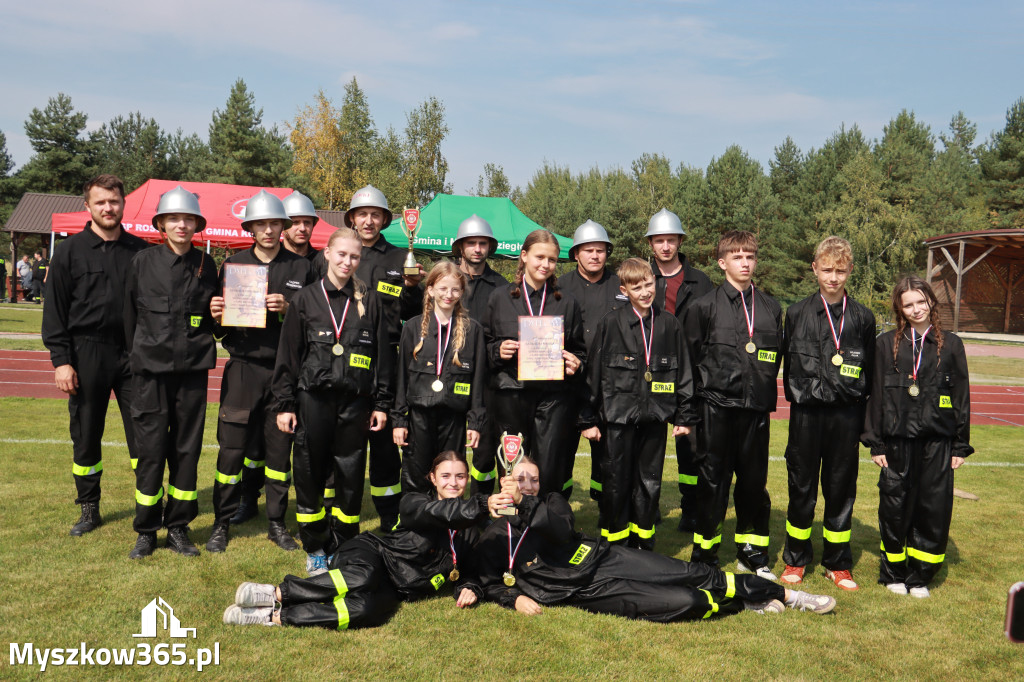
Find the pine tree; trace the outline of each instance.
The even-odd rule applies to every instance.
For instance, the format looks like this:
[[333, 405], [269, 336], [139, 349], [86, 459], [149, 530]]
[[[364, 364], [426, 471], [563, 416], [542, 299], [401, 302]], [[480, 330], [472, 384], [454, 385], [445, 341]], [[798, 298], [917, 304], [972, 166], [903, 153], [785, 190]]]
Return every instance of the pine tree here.
[[994, 135], [981, 153], [981, 168], [985, 186], [989, 225], [994, 228], [1024, 228], [1024, 98], [1020, 98], [1007, 111], [1005, 128]]
[[92, 134], [91, 138], [96, 147], [96, 166], [104, 172], [117, 175], [124, 183], [126, 192], [131, 192], [151, 178], [165, 179], [170, 177], [169, 138], [153, 118], [143, 119], [141, 112], [137, 111], [126, 116], [116, 116]]
[[255, 108], [255, 96], [248, 91], [243, 79], [238, 79], [232, 87], [224, 110], [214, 110], [209, 131], [209, 145], [211, 153], [205, 179], [210, 182], [260, 186], [283, 186], [288, 183], [292, 161], [292, 153], [284, 136], [278, 132], [276, 126], [267, 129], [262, 126], [263, 110]]
[[53, 192], [71, 194], [78, 193], [86, 180], [94, 174], [94, 145], [82, 135], [86, 127], [87, 117], [86, 113], [74, 111], [70, 96], [60, 93], [56, 97], [50, 98], [44, 111], [34, 107], [25, 124], [25, 131], [35, 153], [20, 171], [18, 175], [23, 191]]
[[484, 163], [483, 174], [479, 176], [475, 193], [475, 196], [488, 197], [503, 197], [510, 198], [514, 197], [517, 191], [512, 188], [510, 182], [501, 165], [497, 165], [492, 163]]
[[409, 202], [409, 206], [422, 206], [429, 202], [437, 193], [452, 193], [451, 184], [447, 182], [448, 163], [441, 150], [441, 146], [449, 131], [445, 118], [445, 111], [443, 103], [435, 97], [430, 97], [407, 115], [403, 152], [405, 159], [405, 172], [402, 177], [404, 200]]
[[920, 198], [924, 178], [934, 157], [934, 139], [927, 125], [916, 120], [915, 114], [904, 109], [883, 128], [883, 138], [875, 145], [874, 154], [884, 178], [883, 188], [891, 204], [910, 205]]

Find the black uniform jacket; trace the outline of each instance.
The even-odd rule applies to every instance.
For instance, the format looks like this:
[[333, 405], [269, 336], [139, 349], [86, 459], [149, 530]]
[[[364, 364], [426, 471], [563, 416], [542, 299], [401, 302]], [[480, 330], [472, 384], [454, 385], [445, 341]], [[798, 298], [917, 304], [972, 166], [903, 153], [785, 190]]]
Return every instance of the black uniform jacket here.
[[[683, 282], [677, 293], [674, 313], [681, 323], [688, 304], [700, 297], [713, 290], [714, 286], [708, 276], [702, 271], [692, 266], [684, 254], [680, 253], [679, 258], [684, 272]], [[651, 263], [652, 269], [655, 275], [656, 285], [655, 304], [664, 309], [667, 283], [666, 279], [661, 273], [656, 261], [652, 259]]]
[[472, 319], [482, 322], [486, 313], [489, 299], [493, 292], [502, 285], [507, 284], [507, 279], [498, 273], [485, 263], [484, 272], [479, 276], [465, 275], [468, 281], [467, 288], [462, 297], [462, 302]]
[[870, 449], [872, 455], [885, 454], [885, 438], [953, 439], [953, 456], [968, 457], [974, 450], [970, 443], [970, 405], [969, 378], [965, 350], [961, 339], [953, 333], [945, 332], [941, 357], [937, 357], [937, 341], [931, 332], [926, 337], [917, 380], [920, 393], [915, 397], [909, 395], [908, 389], [913, 383], [913, 353], [908, 329], [900, 343], [897, 361], [893, 363], [893, 346], [896, 330], [886, 332], [877, 338], [875, 350], [875, 366], [872, 378], [872, 385], [861, 442]]
[[[476, 525], [487, 517], [487, 496], [475, 495], [467, 499], [437, 499], [436, 494], [406, 493], [400, 502], [398, 526], [388, 535], [381, 537], [368, 533], [364, 533], [376, 546], [387, 568], [389, 577], [397, 590], [408, 600], [432, 596], [448, 581], [454, 565], [451, 544], [454, 543], [459, 576], [454, 584], [456, 599], [461, 588], [471, 589], [480, 599], [482, 592], [476, 578], [478, 571], [474, 559], [474, 547], [480, 535]], [[456, 530], [453, 542], [448, 530]]]
[[[419, 342], [422, 316], [415, 316], [404, 325], [401, 339], [395, 401], [392, 426], [396, 428], [408, 428], [407, 414], [410, 407], [424, 408], [443, 407], [468, 417], [468, 428], [477, 431], [482, 430], [486, 417], [482, 396], [486, 380], [486, 349], [482, 327], [475, 320], [469, 319], [463, 347], [458, 353], [461, 366], [456, 365], [453, 360], [455, 353], [455, 330], [452, 329], [448, 347], [442, 359], [440, 379], [444, 385], [443, 390], [435, 393], [431, 384], [438, 379], [437, 370], [438, 334], [436, 317], [431, 314], [426, 338], [415, 359], [412, 351]], [[448, 324], [442, 330], [442, 345], [447, 332]]]
[[361, 259], [355, 275], [376, 292], [380, 299], [390, 345], [397, 347], [400, 341], [402, 321], [407, 320], [422, 311], [423, 287], [406, 287], [404, 283], [403, 268], [406, 251], [391, 244], [380, 235], [372, 246], [362, 246]]
[[643, 322], [647, 338], [651, 340], [651, 364], [652, 382], [647, 382], [644, 377], [647, 367], [640, 320], [629, 303], [608, 314], [598, 323], [594, 340], [588, 350], [587, 383], [588, 402], [582, 410], [580, 422], [583, 429], [598, 423], [633, 424], [648, 422], [672, 423], [680, 426], [694, 424], [697, 418], [693, 410], [693, 382], [680, 323], [673, 315], [668, 315], [652, 305], [648, 319]]
[[[269, 266], [267, 294], [283, 294], [288, 302], [302, 288], [316, 281], [309, 260], [281, 248], [269, 263], [264, 263], [255, 255], [254, 246], [227, 258], [223, 264]], [[284, 314], [268, 311], [265, 328], [217, 326], [216, 335], [222, 337], [221, 342], [233, 357], [270, 366], [274, 365]], [[220, 278], [221, 290], [223, 293], [224, 270], [222, 265]]]
[[[777, 380], [783, 335], [781, 306], [773, 298], [754, 287], [754, 353], [749, 353], [744, 349], [749, 340], [748, 329], [740, 292], [727, 282], [694, 301], [687, 308], [684, 324], [684, 334], [695, 383], [695, 396], [720, 407], [748, 409], [765, 412], [775, 411], [777, 403]], [[749, 302], [751, 293], [749, 288], [744, 294]]]
[[620, 292], [620, 281], [617, 275], [612, 274], [606, 267], [597, 283], [591, 282], [580, 275], [578, 268], [558, 277], [558, 287], [563, 291], [568, 291], [577, 301], [580, 306], [583, 323], [585, 344], [589, 349], [597, 330], [597, 325], [608, 312], [621, 306], [628, 307], [628, 297]]
[[560, 300], [555, 298], [553, 284], [548, 280], [545, 284], [547, 291], [543, 312], [544, 316], [563, 315], [563, 335], [564, 349], [573, 354], [583, 363], [573, 376], [567, 376], [565, 381], [532, 381], [522, 382], [518, 380], [518, 355], [504, 361], [500, 356], [499, 350], [502, 340], [519, 340], [519, 317], [530, 314], [523, 296], [528, 294], [534, 311], [539, 316], [543, 290], [533, 290], [524, 281], [519, 298], [513, 298], [511, 294], [514, 284], [510, 283], [497, 289], [490, 299], [483, 325], [487, 348], [488, 363], [491, 370], [491, 386], [497, 389], [509, 389], [538, 388], [556, 391], [579, 386], [579, 378], [586, 369], [586, 353], [580, 309], [575, 297], [562, 291]]
[[33, 281], [43, 282], [45, 280], [49, 264], [49, 261], [45, 258], [37, 260], [33, 260], [32, 265]]
[[70, 237], [60, 245], [51, 263], [45, 294], [47, 303], [43, 310], [42, 333], [43, 340], [50, 353], [54, 367], [74, 363], [73, 341], [77, 337], [89, 337], [123, 349], [125, 345], [125, 333], [123, 312], [125, 275], [135, 254], [148, 247], [145, 241], [121, 229], [118, 239], [107, 243], [94, 232], [89, 221], [83, 231]]
[[836, 366], [832, 361], [836, 348], [824, 303], [820, 294], [816, 293], [788, 307], [786, 313], [783, 346], [783, 370], [785, 393], [788, 402], [810, 406], [842, 406], [860, 403], [866, 399], [870, 388], [875, 344], [875, 318], [871, 311], [848, 296], [842, 323], [832, 316], [836, 334], [840, 334], [841, 326], [840, 349], [844, 364]]
[[[609, 546], [605, 540], [592, 538], [574, 529], [575, 519], [568, 502], [560, 493], [551, 493], [542, 500], [535, 496], [524, 496], [518, 505], [518, 515], [495, 520], [482, 532], [476, 551], [480, 582], [486, 598], [508, 608], [514, 608], [518, 596], [525, 595], [542, 604], [555, 604], [569, 599], [581, 589], [590, 586], [601, 560], [608, 554]], [[503, 574], [509, 570], [509, 526], [513, 553], [525, 530], [529, 529], [516, 554], [511, 572], [517, 581], [512, 587], [504, 585]]]
[[215, 262], [209, 255], [194, 247], [180, 257], [165, 243], [141, 251], [132, 260], [126, 279], [124, 305], [124, 323], [132, 373], [174, 373], [212, 369], [216, 361], [216, 344], [212, 333], [215, 325], [209, 309], [210, 301], [218, 289], [218, 276]]
[[[339, 290], [326, 278], [301, 290], [293, 297], [283, 323], [277, 354], [272, 387], [276, 412], [294, 412], [297, 390], [314, 392], [327, 391], [338, 394], [373, 398], [376, 410], [389, 412], [392, 406], [395, 368], [383, 321], [380, 299], [373, 291], [367, 290], [363, 298], [364, 316], [359, 315], [352, 278]], [[324, 295], [325, 289], [330, 300], [335, 319], [340, 325], [345, 314], [340, 339], [344, 352], [339, 356], [333, 354], [332, 348], [336, 342], [334, 326]], [[346, 301], [351, 301], [346, 316], [344, 310]]]

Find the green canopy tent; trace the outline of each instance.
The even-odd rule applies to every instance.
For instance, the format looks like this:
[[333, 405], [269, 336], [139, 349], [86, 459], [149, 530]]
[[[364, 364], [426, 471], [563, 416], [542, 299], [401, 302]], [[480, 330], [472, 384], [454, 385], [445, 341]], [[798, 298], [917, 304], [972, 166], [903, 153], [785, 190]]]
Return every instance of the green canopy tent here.
[[[461, 222], [475, 213], [491, 225], [498, 245], [495, 255], [518, 259], [524, 238], [531, 232], [543, 227], [526, 217], [508, 198], [478, 197], [438, 194], [420, 212], [420, 228], [413, 245], [415, 251], [448, 253]], [[395, 220], [382, 234], [389, 243], [404, 248], [408, 248], [408, 239], [402, 229], [401, 220]], [[567, 259], [572, 240], [556, 234], [560, 247], [559, 259]]]

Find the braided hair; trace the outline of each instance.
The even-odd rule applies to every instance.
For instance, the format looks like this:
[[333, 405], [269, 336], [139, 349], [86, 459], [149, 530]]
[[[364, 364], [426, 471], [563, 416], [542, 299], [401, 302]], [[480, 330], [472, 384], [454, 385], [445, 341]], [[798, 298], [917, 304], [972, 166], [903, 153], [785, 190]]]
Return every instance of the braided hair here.
[[893, 291], [891, 304], [897, 324], [893, 350], [893, 363], [896, 364], [899, 345], [907, 326], [907, 320], [903, 312], [903, 305], [902, 296], [909, 291], [918, 291], [924, 295], [929, 305], [929, 319], [937, 346], [937, 363], [939, 361], [944, 343], [944, 335], [941, 329], [938, 301], [931, 286], [922, 278], [913, 275], [905, 277], [898, 281]]
[[[463, 348], [469, 323], [469, 317], [460, 297], [455, 304], [452, 316], [454, 343], [454, 350], [453, 361], [456, 366], [463, 367], [462, 363], [459, 357], [459, 351]], [[466, 277], [456, 265], [447, 261], [443, 261], [436, 264], [431, 270], [426, 279], [425, 286], [428, 290], [440, 280], [446, 277], [455, 277], [464, 294], [468, 286]], [[434, 314], [434, 297], [426, 294], [423, 301], [423, 312], [421, 318], [420, 339], [412, 352], [414, 360], [422, 348], [425, 339], [428, 333], [429, 323]]]
[[[357, 308], [360, 319], [365, 316], [365, 306], [363, 301], [366, 295], [367, 289], [366, 284], [354, 274], [350, 278], [353, 285], [354, 292], [353, 296], [357, 303]], [[360, 244], [358, 234], [354, 229], [343, 227], [334, 231], [328, 239], [327, 248], [329, 249], [338, 241], [345, 239], [353, 240]]]
[[[546, 229], [537, 229], [528, 234], [523, 243], [513, 283], [513, 287], [510, 292], [513, 299], [518, 299], [522, 295], [523, 282], [525, 271], [525, 261], [523, 257], [533, 246], [539, 243], [552, 245], [556, 248], [556, 252], [560, 249], [560, 245], [556, 237]], [[549, 283], [555, 299], [560, 301], [561, 295], [556, 279], [552, 274], [545, 284]]]

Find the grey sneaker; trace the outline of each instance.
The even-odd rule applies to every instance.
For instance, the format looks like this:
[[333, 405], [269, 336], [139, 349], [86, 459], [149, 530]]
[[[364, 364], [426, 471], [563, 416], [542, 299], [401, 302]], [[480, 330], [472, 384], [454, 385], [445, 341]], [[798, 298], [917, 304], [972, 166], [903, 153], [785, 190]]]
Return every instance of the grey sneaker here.
[[309, 577], [314, 577], [323, 573], [327, 572], [327, 559], [322, 549], [315, 552], [307, 554], [306, 570]]
[[785, 609], [785, 605], [780, 601], [775, 599], [764, 602], [757, 602], [743, 601], [744, 608], [759, 614], [763, 614], [782, 613]]
[[898, 595], [907, 595], [908, 591], [904, 583], [892, 583], [886, 585], [886, 589], [892, 593]]
[[737, 572], [744, 573], [753, 573], [757, 576], [776, 583], [778, 579], [770, 569], [766, 567], [761, 567], [754, 569], [749, 568], [746, 564], [741, 561], [737, 561]]
[[836, 607], [836, 601], [833, 597], [825, 595], [817, 595], [795, 590], [790, 590], [790, 601], [786, 602], [788, 607], [802, 611], [809, 610], [818, 614], [825, 614], [830, 612]]
[[276, 602], [276, 586], [269, 584], [263, 584], [251, 582], [243, 582], [238, 586], [235, 596], [235, 605], [242, 607], [273, 607]]
[[920, 586], [916, 587], [909, 588], [909, 595], [916, 598], [926, 598], [930, 597], [930, 592], [928, 588], [924, 586]]
[[274, 607], [242, 607], [236, 604], [229, 605], [223, 615], [223, 621], [225, 624], [238, 625], [260, 625], [273, 626], [277, 624], [272, 621], [272, 616], [274, 612]]

